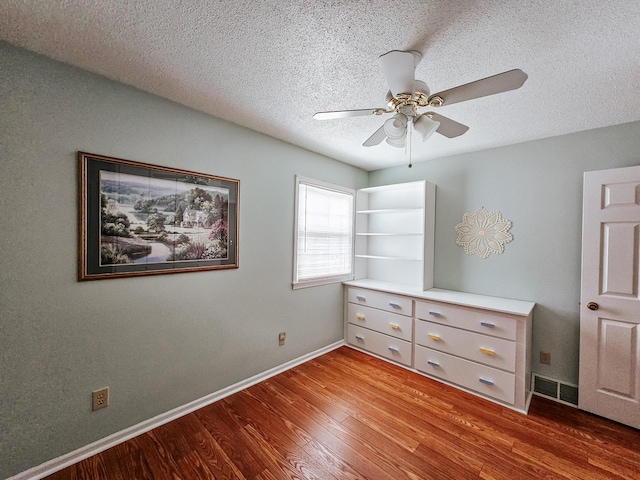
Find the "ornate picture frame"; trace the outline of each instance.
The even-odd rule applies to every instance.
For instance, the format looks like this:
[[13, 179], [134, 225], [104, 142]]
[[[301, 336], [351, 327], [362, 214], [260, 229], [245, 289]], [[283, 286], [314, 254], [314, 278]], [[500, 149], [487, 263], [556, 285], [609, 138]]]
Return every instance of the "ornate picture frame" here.
[[82, 152], [79, 152], [79, 281], [88, 280], [238, 268], [238, 222], [239, 180]]

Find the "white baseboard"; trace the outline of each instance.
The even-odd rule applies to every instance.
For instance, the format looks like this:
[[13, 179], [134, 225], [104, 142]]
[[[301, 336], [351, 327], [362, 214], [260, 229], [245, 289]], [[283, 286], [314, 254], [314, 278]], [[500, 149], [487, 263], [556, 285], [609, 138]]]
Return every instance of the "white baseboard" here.
[[210, 394], [145, 421], [104, 438], [6, 479], [7, 480], [38, 480], [54, 473], [78, 462], [148, 431], [215, 402], [292, 368], [305, 362], [336, 349], [345, 344], [342, 340], [290, 361], [218, 391]]

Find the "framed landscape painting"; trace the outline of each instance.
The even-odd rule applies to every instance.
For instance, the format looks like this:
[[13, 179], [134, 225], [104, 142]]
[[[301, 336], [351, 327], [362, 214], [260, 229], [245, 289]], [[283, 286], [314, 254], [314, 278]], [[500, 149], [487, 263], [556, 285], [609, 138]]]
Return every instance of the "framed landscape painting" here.
[[79, 219], [80, 245], [79, 280], [86, 280], [221, 269], [238, 268], [238, 210], [239, 180], [79, 152], [80, 174], [80, 212]]

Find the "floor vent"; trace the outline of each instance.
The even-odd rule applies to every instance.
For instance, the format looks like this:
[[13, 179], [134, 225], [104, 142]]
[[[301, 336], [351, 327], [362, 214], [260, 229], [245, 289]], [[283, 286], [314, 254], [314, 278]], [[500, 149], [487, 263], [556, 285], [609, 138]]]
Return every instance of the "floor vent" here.
[[533, 384], [532, 388], [534, 393], [540, 395], [553, 399], [559, 402], [574, 406], [578, 406], [578, 386], [561, 382], [560, 381], [541, 376], [537, 374], [533, 374]]
[[559, 398], [561, 401], [572, 404], [578, 406], [578, 387], [576, 386], [561, 383], [560, 385]]

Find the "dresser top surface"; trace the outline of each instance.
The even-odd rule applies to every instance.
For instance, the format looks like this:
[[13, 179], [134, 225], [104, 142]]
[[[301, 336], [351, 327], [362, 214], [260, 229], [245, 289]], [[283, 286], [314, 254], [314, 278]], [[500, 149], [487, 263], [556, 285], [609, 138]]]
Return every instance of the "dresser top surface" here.
[[418, 287], [369, 279], [353, 280], [343, 283], [348, 286], [371, 289], [391, 293], [408, 296], [418, 299], [443, 302], [516, 315], [527, 316], [532, 312], [535, 303], [533, 302], [489, 296], [434, 288], [427, 290], [420, 290]]

